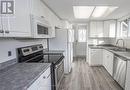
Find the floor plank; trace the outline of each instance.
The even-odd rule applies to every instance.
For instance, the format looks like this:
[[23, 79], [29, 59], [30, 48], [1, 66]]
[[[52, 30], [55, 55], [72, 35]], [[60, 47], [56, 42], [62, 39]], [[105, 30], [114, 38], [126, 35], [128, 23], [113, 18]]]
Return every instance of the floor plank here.
[[89, 67], [84, 58], [79, 58], [75, 60], [74, 61], [72, 67], [72, 71], [69, 75], [65, 75], [65, 76], [61, 83], [59, 90], [123, 90], [112, 78], [104, 68], [105, 67]]

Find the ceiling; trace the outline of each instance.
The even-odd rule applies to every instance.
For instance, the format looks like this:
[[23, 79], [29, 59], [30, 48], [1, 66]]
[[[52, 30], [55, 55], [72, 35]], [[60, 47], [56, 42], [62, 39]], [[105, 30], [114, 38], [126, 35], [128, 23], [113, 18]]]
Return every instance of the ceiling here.
[[72, 22], [87, 22], [88, 20], [89, 19], [84, 20], [86, 19], [75, 19], [73, 11], [73, 7], [71, 7], [75, 5], [76, 6], [107, 6], [105, 5], [110, 6], [118, 6], [119, 8], [109, 15], [107, 17], [103, 18], [102, 17], [95, 20], [100, 20], [113, 19], [117, 19], [129, 14], [130, 12], [130, 0], [43, 0], [48, 6], [49, 7], [62, 19], [68, 20]]

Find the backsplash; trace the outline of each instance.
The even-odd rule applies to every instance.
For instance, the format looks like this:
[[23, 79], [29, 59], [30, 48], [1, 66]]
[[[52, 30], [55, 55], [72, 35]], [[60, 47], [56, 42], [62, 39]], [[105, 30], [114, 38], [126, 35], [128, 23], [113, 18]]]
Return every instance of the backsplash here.
[[[32, 45], [39, 44], [43, 44], [44, 48], [47, 48], [47, 39], [31, 39], [27, 40], [25, 39], [21, 39], [17, 40], [19, 39], [15, 39], [11, 38], [13, 39], [3, 38], [5, 39], [1, 38], [0, 39], [0, 63], [1, 63], [11, 60], [16, 59], [17, 55], [16, 57], [16, 48], [21, 47]], [[9, 55], [11, 51], [11, 55], [9, 57]]]
[[114, 44], [115, 39], [109, 38], [101, 38], [95, 39], [89, 38], [88, 40], [88, 44], [96, 44], [94, 45], [103, 44]]

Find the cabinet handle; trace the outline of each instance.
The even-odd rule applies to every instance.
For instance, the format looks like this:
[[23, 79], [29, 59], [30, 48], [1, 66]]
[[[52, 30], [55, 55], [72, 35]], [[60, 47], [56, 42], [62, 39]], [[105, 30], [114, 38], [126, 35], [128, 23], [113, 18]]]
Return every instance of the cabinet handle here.
[[41, 18], [46, 18], [43, 16], [41, 16]]
[[5, 31], [5, 33], [9, 33], [9, 31]]
[[49, 78], [51, 74], [47, 75], [49, 76], [43, 76], [43, 79], [45, 79]]
[[4, 33], [4, 30], [0, 30], [0, 33]]

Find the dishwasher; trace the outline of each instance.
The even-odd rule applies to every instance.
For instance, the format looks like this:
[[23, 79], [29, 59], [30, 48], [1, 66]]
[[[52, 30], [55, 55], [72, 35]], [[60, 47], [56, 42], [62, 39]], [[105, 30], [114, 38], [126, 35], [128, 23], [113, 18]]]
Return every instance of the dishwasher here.
[[127, 61], [126, 59], [116, 56], [114, 57], [113, 70], [113, 77], [124, 90], [125, 87], [126, 73]]

